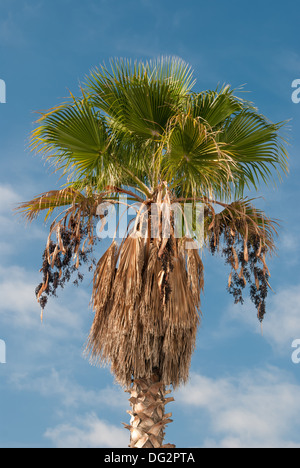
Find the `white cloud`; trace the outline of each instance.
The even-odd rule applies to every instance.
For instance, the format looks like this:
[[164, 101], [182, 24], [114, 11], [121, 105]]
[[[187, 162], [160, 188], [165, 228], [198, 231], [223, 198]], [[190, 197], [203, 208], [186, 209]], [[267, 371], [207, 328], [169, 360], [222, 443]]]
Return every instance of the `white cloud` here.
[[89, 306], [90, 296], [88, 292], [70, 285], [63, 291], [59, 291], [60, 298], [51, 298], [43, 314], [43, 324], [40, 318], [41, 309], [35, 298], [35, 288], [41, 280], [39, 273], [33, 273], [23, 268], [15, 266], [5, 267], [0, 266], [0, 323], [1, 337], [7, 341], [9, 349], [10, 364], [21, 368], [25, 361], [28, 368], [29, 363], [55, 364], [60, 362], [62, 353], [71, 358], [72, 352], [82, 352], [87, 338], [89, 327], [92, 322], [92, 317], [89, 313]]
[[0, 241], [0, 255], [3, 259], [4, 256], [8, 256], [10, 255], [14, 252], [14, 248], [12, 244], [8, 242], [4, 241]]
[[[262, 327], [264, 339], [269, 342], [277, 353], [290, 354], [291, 345], [293, 340], [300, 338], [300, 284], [294, 286], [286, 287], [280, 290], [270, 293], [267, 308], [267, 312]], [[243, 306], [230, 306], [226, 316], [223, 320], [228, 329], [230, 327], [230, 323], [238, 321], [241, 324], [245, 324], [256, 333], [261, 333], [261, 329], [254, 310], [254, 305], [248, 299]]]
[[2, 320], [8, 312], [10, 322], [20, 326], [33, 326], [37, 315], [36, 313], [38, 309], [34, 294], [34, 275], [22, 268], [17, 266], [4, 267], [0, 266], [0, 293], [1, 301], [0, 308], [2, 315]]
[[[0, 310], [2, 314], [2, 320], [7, 321], [17, 327], [28, 327], [34, 329], [40, 325], [39, 313], [40, 309], [35, 296], [35, 288], [41, 280], [39, 273], [34, 273], [22, 267], [12, 265], [8, 267], [0, 267], [0, 298], [1, 296]], [[88, 309], [90, 298], [86, 292], [79, 289], [71, 294], [66, 290], [67, 299], [70, 307], [66, 307], [63, 301], [52, 300], [48, 305], [44, 315], [44, 322], [45, 328], [65, 326], [74, 331], [78, 331], [81, 327], [83, 322], [81, 306], [85, 307], [87, 311]]]
[[299, 263], [299, 235], [300, 233], [297, 225], [293, 225], [293, 227], [288, 229], [282, 229], [277, 244], [278, 252], [280, 259], [281, 264], [287, 268], [296, 268]]
[[264, 328], [264, 335], [271, 344], [281, 350], [290, 350], [291, 343], [295, 339], [300, 338], [300, 285], [292, 286], [279, 291], [273, 299], [266, 321]]
[[56, 448], [124, 448], [128, 446], [129, 440], [129, 433], [127, 433], [125, 429], [117, 427], [107, 422], [100, 419], [93, 413], [77, 419], [74, 423], [64, 423], [54, 428], [50, 428], [45, 432], [44, 436], [52, 441]]
[[293, 428], [299, 425], [298, 416], [300, 409], [300, 402], [299, 398], [300, 386], [292, 380], [288, 374], [276, 368], [270, 368], [266, 370], [253, 370], [235, 377], [219, 378], [210, 378], [196, 374], [192, 375], [190, 383], [178, 392], [176, 399], [181, 405], [190, 406], [193, 410], [194, 419], [198, 417], [202, 418], [202, 412], [205, 410], [209, 418], [210, 424], [204, 446], [209, 447], [240, 448], [268, 447], [272, 448], [287, 447], [300, 447], [299, 441], [293, 439]]
[[5, 184], [0, 184], [0, 213], [7, 212], [11, 211], [20, 200], [20, 198], [16, 191], [9, 185]]
[[298, 233], [289, 231], [290, 232], [286, 231], [281, 236], [280, 249], [284, 249], [283, 250], [293, 254], [297, 253], [299, 244], [299, 238]]
[[125, 408], [129, 405], [128, 401], [128, 397], [119, 386], [100, 388], [96, 391], [80, 385], [66, 374], [66, 370], [57, 370], [53, 367], [50, 371], [47, 367], [44, 371], [39, 370], [35, 371], [33, 368], [31, 372], [20, 372], [12, 374], [10, 381], [14, 388], [20, 391], [28, 391], [37, 393], [46, 398], [55, 398], [59, 399], [63, 407], [70, 408], [85, 408], [109, 406], [112, 408]]
[[[23, 201], [25, 197], [9, 184], [0, 184], [0, 233], [1, 239], [0, 252], [1, 256], [16, 253], [17, 251], [25, 248], [24, 244], [25, 240], [32, 243], [33, 239], [37, 239], [46, 241], [46, 232], [40, 227], [36, 225], [29, 225], [15, 209], [17, 208], [18, 204]], [[6, 244], [7, 249], [3, 249]]]

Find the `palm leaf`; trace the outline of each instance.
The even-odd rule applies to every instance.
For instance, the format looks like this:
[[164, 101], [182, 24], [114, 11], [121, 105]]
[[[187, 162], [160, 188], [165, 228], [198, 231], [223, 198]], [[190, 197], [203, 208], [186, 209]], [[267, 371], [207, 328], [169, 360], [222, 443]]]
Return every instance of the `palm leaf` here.
[[32, 149], [47, 156], [58, 169], [62, 169], [64, 174], [67, 174], [76, 180], [88, 174], [92, 174], [96, 172], [104, 172], [108, 178], [113, 179], [113, 166], [109, 158], [109, 146], [110, 142], [108, 129], [104, 119], [94, 110], [86, 99], [78, 100], [72, 99], [72, 102], [63, 106], [60, 106], [43, 115], [39, 121], [40, 125], [32, 134], [31, 141], [31, 145]]
[[211, 127], [215, 129], [228, 118], [233, 115], [248, 107], [253, 109], [252, 104], [238, 97], [233, 93], [237, 90], [232, 90], [228, 85], [214, 91], [207, 91], [191, 94], [187, 100], [187, 111], [195, 118], [199, 118]]
[[[225, 124], [223, 129], [219, 134], [218, 139], [226, 144], [226, 150], [238, 165], [239, 170], [243, 175], [242, 179], [241, 193], [245, 185], [249, 188], [253, 187], [257, 190], [259, 182], [267, 183], [274, 180], [274, 170], [278, 174], [288, 172], [287, 155], [283, 140], [279, 132], [283, 124], [274, 124], [269, 122], [261, 115], [250, 110], [245, 110], [229, 119]], [[238, 192], [240, 187], [236, 187]]]
[[175, 113], [183, 98], [187, 93], [192, 85], [191, 80], [191, 70], [184, 62], [178, 59], [162, 58], [161, 60], [146, 63], [138, 62], [132, 63], [126, 60], [112, 61], [110, 70], [103, 66], [92, 71], [91, 76], [87, 78], [86, 92], [90, 94], [94, 105], [106, 113], [126, 130], [138, 136], [157, 139], [164, 132], [169, 120]]
[[81, 204], [89, 200], [80, 192], [70, 187], [65, 188], [60, 190], [53, 190], [42, 194], [36, 197], [30, 201], [26, 202], [20, 204], [17, 209], [27, 220], [31, 221], [37, 217], [42, 211], [47, 211], [45, 220], [47, 219], [54, 209], [69, 206]]
[[209, 128], [201, 119], [190, 116], [181, 114], [175, 119], [169, 134], [166, 152], [162, 161], [162, 173], [164, 178], [169, 181], [181, 179], [180, 186], [181, 194], [177, 189], [177, 196], [206, 196], [223, 198], [225, 193], [227, 198], [230, 198], [233, 179], [233, 171], [237, 172], [237, 167], [233, 159], [226, 151], [226, 145], [217, 138], [218, 133]]

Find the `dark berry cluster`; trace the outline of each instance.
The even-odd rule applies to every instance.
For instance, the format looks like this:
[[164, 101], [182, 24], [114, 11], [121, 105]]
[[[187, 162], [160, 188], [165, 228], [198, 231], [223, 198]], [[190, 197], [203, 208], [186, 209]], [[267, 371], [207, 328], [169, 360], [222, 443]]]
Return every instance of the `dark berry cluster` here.
[[[50, 241], [43, 254], [43, 262], [41, 271], [43, 275], [43, 282], [38, 285], [35, 291], [42, 309], [46, 307], [49, 297], [52, 296], [56, 297], [58, 288], [64, 288], [66, 284], [71, 280], [72, 276], [77, 273], [73, 282], [77, 287], [81, 281], [85, 278], [79, 268], [90, 262], [90, 270], [94, 267], [95, 260], [91, 259], [92, 247], [85, 250], [80, 248], [81, 240], [87, 236], [87, 230], [81, 226], [78, 228], [76, 223], [72, 222], [69, 229], [60, 225], [60, 235], [64, 250], [60, 250], [60, 244], [57, 238], [56, 242]], [[74, 261], [74, 255], [77, 251], [78, 259], [76, 263]], [[39, 293], [43, 287], [43, 293]]]
[[[231, 266], [232, 270], [228, 285], [228, 292], [233, 296], [235, 304], [244, 303], [243, 293], [248, 283], [250, 293], [250, 297], [257, 310], [259, 320], [262, 321], [266, 312], [266, 301], [268, 293], [269, 283], [269, 275], [264, 265], [261, 260], [262, 256], [267, 253], [265, 248], [261, 248], [259, 238], [254, 236], [251, 237], [246, 244], [242, 239], [226, 230], [222, 233], [225, 246], [222, 250], [222, 254], [225, 258], [225, 263]], [[213, 234], [210, 240], [210, 250], [212, 254], [215, 254], [217, 248]]]

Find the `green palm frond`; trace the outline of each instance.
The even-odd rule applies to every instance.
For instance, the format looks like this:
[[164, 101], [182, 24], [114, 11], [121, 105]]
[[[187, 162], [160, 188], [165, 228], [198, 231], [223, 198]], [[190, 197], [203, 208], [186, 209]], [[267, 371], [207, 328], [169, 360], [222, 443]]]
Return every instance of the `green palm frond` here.
[[163, 58], [160, 60], [143, 63], [126, 60], [111, 61], [111, 70], [104, 66], [95, 69], [87, 79], [86, 92], [90, 95], [95, 107], [100, 109], [125, 130], [133, 133], [144, 138], [150, 138], [159, 139], [164, 132], [170, 118], [175, 114], [178, 107], [193, 85], [190, 67], [180, 59]]
[[[225, 145], [221, 142], [217, 141], [217, 134], [206, 126], [201, 120], [194, 118], [189, 115], [179, 115], [176, 120], [168, 135], [167, 149], [162, 162], [162, 173], [164, 178], [168, 181], [182, 179], [180, 184], [181, 195], [202, 196], [222, 195], [222, 191], [226, 191], [226, 193], [230, 198], [230, 182], [232, 182], [232, 170], [235, 168], [233, 159], [226, 153]], [[178, 197], [180, 193], [177, 191]]]
[[200, 192], [204, 194], [211, 194], [227, 201], [233, 197], [238, 198], [243, 197], [245, 188], [257, 190], [260, 182], [267, 183], [284, 173], [288, 171], [287, 157], [285, 142], [279, 133], [284, 123], [274, 124], [270, 122], [255, 109], [249, 102], [236, 98], [230, 88], [226, 87], [219, 93], [210, 91], [192, 96], [186, 100], [186, 107], [184, 112], [179, 112], [171, 120], [168, 134], [166, 138], [167, 144], [167, 150], [162, 164], [167, 170], [167, 180], [185, 180], [181, 185], [183, 195], [199, 196]]
[[223, 129], [220, 133], [218, 139], [226, 144], [226, 150], [238, 165], [239, 173], [242, 174], [241, 185], [237, 187], [237, 194], [243, 192], [244, 186], [257, 189], [260, 182], [267, 183], [275, 179], [275, 173], [280, 177], [281, 172], [288, 173], [287, 153], [284, 144], [285, 142], [280, 135], [280, 129], [285, 124], [281, 123], [275, 124], [270, 122], [263, 116], [253, 111], [247, 109], [242, 111], [226, 121]]
[[96, 191], [103, 191], [106, 185], [130, 186], [141, 191], [148, 198], [156, 186], [163, 180], [176, 187], [176, 196], [208, 196], [226, 201], [236, 198], [242, 198], [245, 188], [258, 190], [259, 182], [268, 183], [283, 171], [287, 172], [287, 155], [284, 142], [280, 136], [281, 124], [269, 123], [249, 102], [235, 96], [234, 91], [228, 85], [218, 90], [192, 93], [192, 73], [190, 67], [179, 59], [166, 58], [153, 62], [134, 62], [123, 60], [112, 61], [110, 69], [104, 66], [94, 70], [88, 78], [82, 97], [51, 110], [40, 118], [39, 126], [32, 134], [32, 148], [48, 156], [62, 174], [68, 176], [69, 183], [75, 183], [80, 190], [86, 185], [92, 185]]
[[253, 108], [251, 103], [240, 98], [235, 95], [235, 91], [241, 91], [241, 89], [236, 90], [229, 88], [231, 86], [227, 85], [218, 90], [218, 88], [214, 91], [209, 90], [198, 93], [192, 93], [188, 96], [186, 107], [188, 113], [189, 111], [194, 118], [199, 118], [212, 128], [217, 129], [219, 124], [223, 124], [226, 119], [246, 108]]
[[80, 100], [71, 99], [72, 101], [63, 106], [60, 106], [43, 115], [39, 122], [39, 126], [33, 133], [31, 139], [31, 145], [32, 149], [39, 153], [45, 154], [48, 158], [57, 168], [62, 170], [64, 174], [68, 174], [71, 178], [76, 179], [80, 178], [84, 175], [103, 172], [113, 178], [114, 171], [109, 156], [110, 138], [108, 129], [104, 118], [99, 115], [93, 108], [88, 100], [84, 98]]

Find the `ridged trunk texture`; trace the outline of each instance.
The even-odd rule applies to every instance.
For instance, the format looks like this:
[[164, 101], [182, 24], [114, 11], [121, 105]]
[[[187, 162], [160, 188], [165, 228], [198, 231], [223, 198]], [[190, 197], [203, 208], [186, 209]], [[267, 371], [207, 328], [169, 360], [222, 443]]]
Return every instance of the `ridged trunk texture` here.
[[164, 445], [165, 431], [165, 426], [173, 420], [170, 419], [172, 413], [166, 414], [165, 409], [166, 404], [174, 400], [173, 396], [166, 399], [166, 395], [170, 393], [170, 390], [167, 391], [165, 385], [160, 381], [159, 376], [155, 374], [149, 379], [135, 379], [132, 386], [128, 391], [131, 395], [130, 402], [133, 411], [127, 411], [131, 416], [130, 425], [124, 424], [125, 428], [129, 429], [131, 434], [130, 443], [129, 448], [175, 448], [175, 446], [170, 444]]

